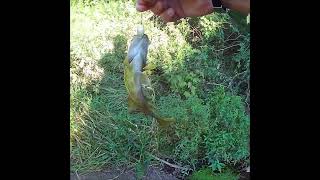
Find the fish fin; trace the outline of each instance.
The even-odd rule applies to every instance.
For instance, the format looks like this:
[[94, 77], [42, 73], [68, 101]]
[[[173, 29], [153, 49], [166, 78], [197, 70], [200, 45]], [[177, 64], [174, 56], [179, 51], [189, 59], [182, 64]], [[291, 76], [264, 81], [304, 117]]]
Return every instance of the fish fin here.
[[144, 96], [147, 101], [154, 101], [154, 97], [155, 95], [154, 90], [149, 86], [147, 86], [143, 84], [142, 85], [141, 89]]
[[130, 95], [128, 97], [128, 109], [129, 113], [132, 113], [140, 111], [139, 110], [138, 106], [136, 105]]
[[147, 75], [143, 73], [142, 72], [140, 76], [141, 88], [142, 92], [147, 101], [153, 101], [154, 99], [154, 93], [155, 95], [153, 88], [151, 86], [151, 82]]
[[145, 85], [146, 86], [151, 87], [151, 82], [147, 75], [143, 73], [141, 73], [140, 78], [141, 84]]

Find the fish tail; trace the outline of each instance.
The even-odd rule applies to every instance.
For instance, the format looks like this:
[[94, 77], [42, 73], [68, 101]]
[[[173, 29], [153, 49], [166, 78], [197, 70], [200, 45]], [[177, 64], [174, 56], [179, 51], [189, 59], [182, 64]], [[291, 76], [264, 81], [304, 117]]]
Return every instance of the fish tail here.
[[175, 119], [171, 118], [156, 118], [157, 121], [160, 127], [167, 127], [171, 124], [175, 122]]
[[161, 117], [157, 114], [153, 112], [151, 112], [151, 114], [157, 121], [160, 127], [167, 127], [171, 124], [175, 122], [175, 119], [173, 118], [165, 118]]

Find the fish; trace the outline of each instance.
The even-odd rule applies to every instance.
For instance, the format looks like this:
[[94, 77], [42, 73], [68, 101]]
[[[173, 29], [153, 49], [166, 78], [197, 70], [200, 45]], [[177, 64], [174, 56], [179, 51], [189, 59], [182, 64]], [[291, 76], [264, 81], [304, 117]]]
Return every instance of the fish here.
[[125, 85], [128, 95], [128, 109], [129, 113], [139, 112], [154, 117], [157, 121], [160, 127], [166, 127], [175, 122], [175, 118], [164, 118], [160, 116], [157, 110], [153, 101], [152, 94], [154, 94], [154, 90], [151, 86], [151, 82], [147, 75], [146, 76], [145, 70], [147, 67], [147, 60], [148, 48], [151, 42], [148, 37], [144, 32], [143, 26], [138, 26], [136, 35], [134, 35], [129, 46], [127, 55], [124, 61], [124, 81]]

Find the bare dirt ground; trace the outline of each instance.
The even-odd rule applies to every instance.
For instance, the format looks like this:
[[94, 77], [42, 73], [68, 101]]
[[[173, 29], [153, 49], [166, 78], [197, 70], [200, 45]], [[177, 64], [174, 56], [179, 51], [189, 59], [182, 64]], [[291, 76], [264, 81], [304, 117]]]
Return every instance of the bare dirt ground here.
[[[80, 175], [78, 175], [74, 173], [70, 174], [70, 180], [137, 180], [137, 177], [134, 169], [125, 169], [123, 170], [107, 170], [96, 172]], [[179, 179], [175, 177], [171, 174], [169, 174], [157, 167], [149, 167], [146, 174], [142, 179], [145, 180], [177, 180]]]

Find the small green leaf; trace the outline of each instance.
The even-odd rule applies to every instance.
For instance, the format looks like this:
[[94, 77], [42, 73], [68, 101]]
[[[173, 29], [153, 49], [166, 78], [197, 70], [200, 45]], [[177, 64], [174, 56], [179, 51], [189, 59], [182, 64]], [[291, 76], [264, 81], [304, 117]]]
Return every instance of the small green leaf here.
[[185, 87], [187, 83], [184, 81], [180, 81], [179, 84], [179, 86], [183, 88], [184, 87]]
[[187, 91], [185, 91], [184, 94], [184, 96], [188, 98], [188, 96], [189, 98], [191, 94]]
[[191, 88], [191, 94], [193, 94], [194, 96], [195, 92], [195, 87], [193, 85]]

